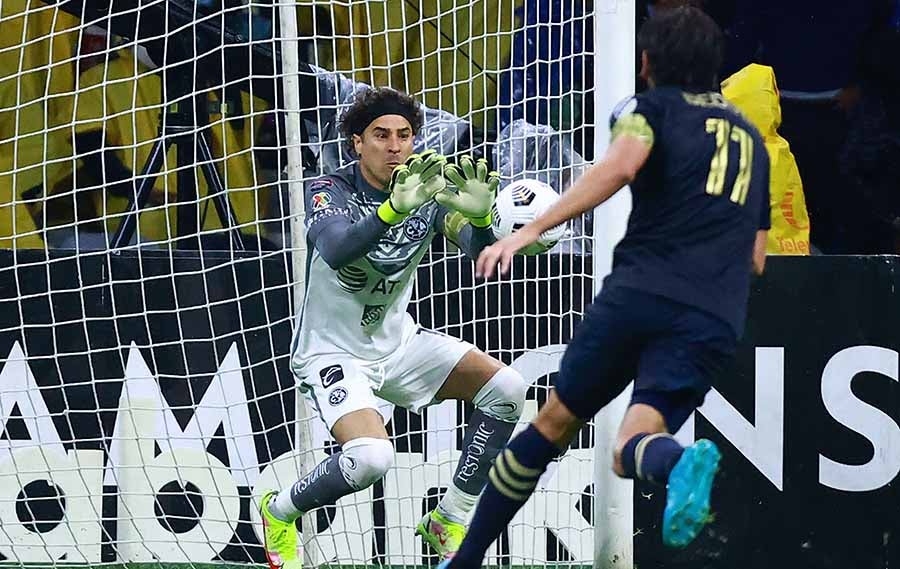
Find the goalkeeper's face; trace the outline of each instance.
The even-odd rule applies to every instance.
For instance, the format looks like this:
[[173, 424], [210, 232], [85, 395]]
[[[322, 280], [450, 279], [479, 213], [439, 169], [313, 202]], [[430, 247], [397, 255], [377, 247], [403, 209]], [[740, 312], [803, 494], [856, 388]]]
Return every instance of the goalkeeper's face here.
[[387, 188], [394, 168], [399, 165], [403, 164], [412, 152], [413, 147], [414, 135], [411, 125], [407, 119], [399, 115], [384, 115], [371, 122], [361, 135], [353, 135], [354, 148], [359, 158], [360, 167], [368, 182], [382, 188]]

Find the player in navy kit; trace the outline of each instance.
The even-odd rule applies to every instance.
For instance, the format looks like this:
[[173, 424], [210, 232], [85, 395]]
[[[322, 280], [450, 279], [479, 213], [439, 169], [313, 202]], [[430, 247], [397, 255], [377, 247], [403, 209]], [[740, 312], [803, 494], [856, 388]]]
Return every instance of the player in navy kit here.
[[516, 233], [483, 250], [478, 262], [478, 273], [490, 278], [497, 266], [505, 273], [514, 253], [547, 230], [601, 204], [626, 184], [632, 185], [633, 207], [624, 239], [616, 246], [612, 271], [568, 345], [553, 392], [532, 424], [511, 441], [497, 458], [466, 538], [454, 558], [443, 563], [452, 568], [480, 567], [486, 550], [532, 493], [547, 465], [561, 454], [586, 421], [635, 381], [631, 403], [619, 430], [613, 465], [618, 476], [651, 481], [668, 487], [662, 538], [668, 546], [682, 547], [693, 541], [708, 520], [711, 487], [720, 456], [714, 443], [703, 439], [684, 449], [672, 436], [703, 400], [712, 379], [732, 357], [744, 325], [751, 271], [762, 274], [769, 217], [769, 162], [763, 140], [751, 124], [718, 93], [716, 75], [722, 59], [723, 36], [713, 20], [695, 8], [680, 8], [656, 15], [640, 31], [644, 75], [652, 88], [621, 103], [611, 117], [612, 142], [604, 159], [587, 171], [550, 211]]

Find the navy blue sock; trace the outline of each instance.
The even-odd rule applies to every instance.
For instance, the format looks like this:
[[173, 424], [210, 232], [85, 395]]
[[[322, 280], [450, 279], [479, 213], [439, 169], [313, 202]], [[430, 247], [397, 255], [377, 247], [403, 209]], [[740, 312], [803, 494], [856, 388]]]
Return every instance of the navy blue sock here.
[[625, 445], [622, 452], [622, 465], [626, 478], [644, 480], [663, 485], [667, 483], [669, 474], [682, 455], [684, 448], [670, 435], [666, 433], [653, 434], [643, 433], [634, 436]]
[[498, 456], [488, 475], [488, 482], [484, 490], [465, 538], [459, 550], [451, 561], [450, 567], [454, 569], [477, 569], [481, 567], [486, 551], [508, 525], [516, 513], [532, 494], [547, 465], [563, 452], [531, 425], [511, 440], [507, 446]]

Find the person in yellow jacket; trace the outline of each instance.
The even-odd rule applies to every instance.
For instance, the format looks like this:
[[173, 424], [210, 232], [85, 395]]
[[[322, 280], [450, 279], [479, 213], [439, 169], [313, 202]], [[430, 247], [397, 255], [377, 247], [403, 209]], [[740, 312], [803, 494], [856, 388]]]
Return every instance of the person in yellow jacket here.
[[[121, 49], [109, 55], [105, 62], [90, 68], [80, 75], [73, 131], [79, 167], [74, 176], [75, 194], [89, 195], [98, 219], [105, 220], [105, 242], [110, 240], [121, 221], [159, 134], [160, 113], [165, 111], [161, 104], [161, 77], [136, 59], [131, 49]], [[259, 192], [252, 146], [254, 128], [260, 120], [263, 103], [243, 93], [238, 117], [211, 111], [207, 131], [220, 175], [233, 211], [244, 233], [258, 233], [258, 224], [263, 217], [261, 210], [267, 202], [264, 191]], [[177, 171], [186, 171], [197, 181], [199, 226], [203, 234], [222, 227], [201, 169], [196, 165], [178, 165], [176, 145], [169, 149], [148, 201], [138, 218], [137, 231], [141, 241], [163, 242], [177, 238]], [[214, 91], [209, 96], [213, 108], [230, 106], [221, 103]]]
[[40, 213], [45, 192], [70, 175], [73, 166], [71, 140], [67, 125], [71, 120], [75, 73], [75, 58], [80, 20], [54, 7], [35, 0], [1, 0], [0, 5], [0, 125], [0, 248], [18, 247], [43, 248]]
[[810, 225], [799, 171], [788, 142], [777, 133], [782, 119], [775, 73], [771, 67], [752, 63], [722, 82], [722, 95], [739, 109], [757, 128], [763, 137], [769, 154], [771, 168], [770, 185], [771, 228], [768, 234], [767, 253], [783, 255], [808, 255], [810, 251]]

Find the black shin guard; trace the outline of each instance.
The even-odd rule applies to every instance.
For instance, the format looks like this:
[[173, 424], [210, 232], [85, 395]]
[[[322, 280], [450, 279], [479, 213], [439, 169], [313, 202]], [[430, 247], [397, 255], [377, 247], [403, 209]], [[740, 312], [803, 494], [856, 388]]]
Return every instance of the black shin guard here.
[[340, 462], [342, 453], [338, 452], [330, 456], [320, 463], [303, 478], [294, 484], [290, 490], [291, 501], [296, 509], [301, 512], [307, 512], [315, 508], [332, 504], [339, 498], [356, 491], [348, 482], [341, 471]]
[[486, 484], [488, 473], [494, 460], [500, 451], [505, 447], [516, 424], [498, 420], [487, 415], [479, 409], [475, 409], [470, 418], [465, 435], [462, 452], [453, 480], [454, 485], [461, 490], [469, 494], [476, 495], [480, 494]]

